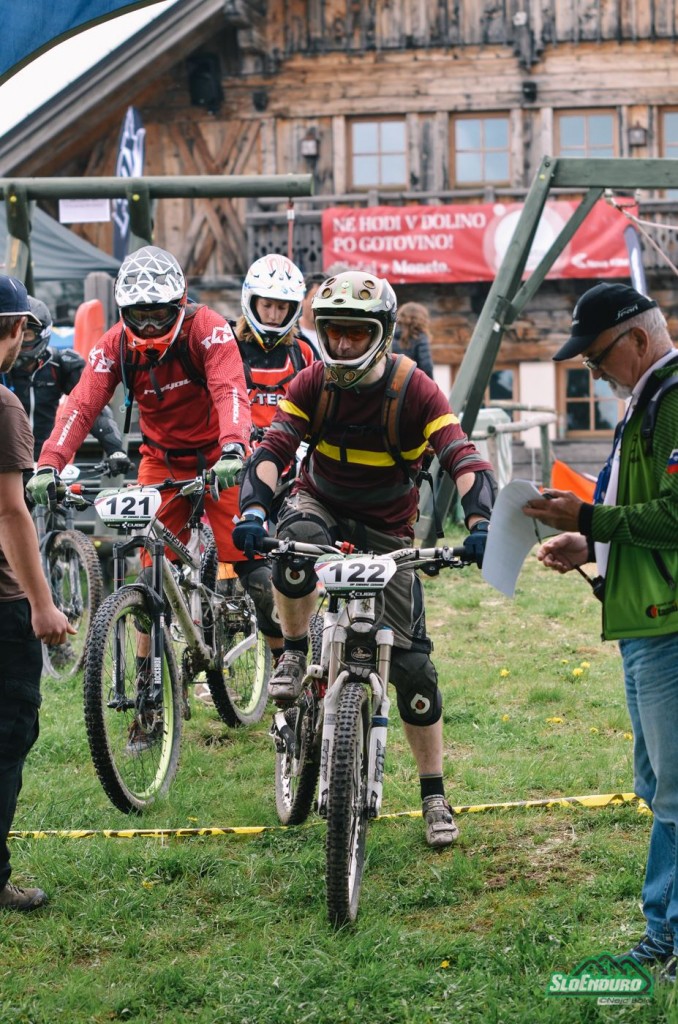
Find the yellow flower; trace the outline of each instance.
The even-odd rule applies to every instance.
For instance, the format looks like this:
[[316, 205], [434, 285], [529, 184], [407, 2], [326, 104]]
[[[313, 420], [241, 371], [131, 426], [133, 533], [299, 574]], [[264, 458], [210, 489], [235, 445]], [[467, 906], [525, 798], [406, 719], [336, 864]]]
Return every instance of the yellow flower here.
[[626, 740], [631, 741], [633, 740], [633, 736], [632, 732], [624, 732], [623, 737]]
[[547, 722], [553, 724], [559, 724], [563, 723], [563, 719], [560, 717], [550, 717], [546, 719]]
[[578, 677], [582, 675], [584, 670], [579, 667], [577, 667], [572, 670], [572, 674], [574, 677]]
[[598, 728], [594, 727], [590, 727], [589, 732], [592, 734], [598, 734], [599, 732]]
[[569, 664], [569, 659], [561, 659], [561, 664], [565, 665]]
[[588, 669], [590, 666], [590, 662], [586, 661], [582, 661], [580, 664], [582, 669]]
[[142, 882], [142, 887], [149, 890], [158, 884], [158, 881], [144, 880]]
[[510, 670], [506, 668], [502, 668], [500, 671], [500, 677], [508, 677], [510, 674]]
[[502, 721], [506, 722], [510, 720], [510, 716], [508, 714], [504, 714], [502, 717]]
[[450, 965], [448, 960], [443, 960], [440, 965], [441, 968], [445, 969], [449, 968]]

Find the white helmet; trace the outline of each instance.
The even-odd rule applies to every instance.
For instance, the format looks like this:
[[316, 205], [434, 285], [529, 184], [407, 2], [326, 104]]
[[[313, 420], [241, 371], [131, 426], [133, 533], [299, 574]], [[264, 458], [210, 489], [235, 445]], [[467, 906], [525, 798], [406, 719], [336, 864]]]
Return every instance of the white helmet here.
[[[301, 315], [302, 303], [306, 290], [303, 275], [296, 265], [283, 255], [274, 253], [263, 256], [251, 265], [243, 282], [241, 301], [243, 314], [258, 343], [266, 350], [271, 350], [285, 337]], [[287, 302], [291, 305], [283, 323], [279, 326], [263, 325], [257, 316], [254, 300], [259, 297]]]
[[173, 254], [154, 246], [145, 246], [128, 255], [122, 262], [115, 284], [115, 300], [121, 312], [127, 340], [131, 347], [155, 352], [157, 357], [161, 357], [178, 335], [185, 313], [187, 290], [184, 274]]

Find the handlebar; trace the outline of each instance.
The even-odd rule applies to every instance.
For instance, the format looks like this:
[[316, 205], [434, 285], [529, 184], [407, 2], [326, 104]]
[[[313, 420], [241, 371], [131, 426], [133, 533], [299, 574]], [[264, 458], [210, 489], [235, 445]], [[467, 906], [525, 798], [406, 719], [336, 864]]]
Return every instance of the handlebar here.
[[335, 546], [313, 544], [269, 537], [263, 537], [260, 542], [260, 552], [280, 556], [288, 553], [311, 559], [315, 559], [325, 554], [337, 554], [347, 556], [351, 554], [365, 554], [382, 555], [392, 558], [399, 567], [413, 566], [417, 568], [424, 568], [426, 564], [444, 566], [452, 568], [475, 564], [475, 560], [464, 546], [454, 547], [413, 548], [407, 547], [388, 552], [357, 552], [351, 544], [339, 543]]

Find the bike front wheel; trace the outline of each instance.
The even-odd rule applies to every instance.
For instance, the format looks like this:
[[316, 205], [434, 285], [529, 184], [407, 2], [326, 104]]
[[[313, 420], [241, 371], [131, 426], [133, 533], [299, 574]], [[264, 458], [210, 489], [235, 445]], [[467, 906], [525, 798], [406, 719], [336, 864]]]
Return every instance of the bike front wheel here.
[[126, 813], [143, 811], [167, 793], [178, 768], [182, 722], [181, 687], [169, 630], [164, 629], [162, 657], [159, 676], [154, 676], [151, 657], [139, 657], [140, 643], [153, 650], [155, 627], [150, 604], [145, 594], [138, 589], [124, 588], [104, 599], [93, 621], [86, 657], [84, 677], [84, 705], [86, 730], [94, 767], [105, 792], [115, 806]]
[[242, 588], [238, 581], [233, 581], [233, 596], [227, 597], [217, 624], [218, 639], [222, 654], [222, 670], [211, 670], [206, 673], [206, 680], [218, 714], [227, 725], [234, 727], [255, 723], [261, 719], [267, 703], [267, 684], [270, 672], [271, 653], [263, 635], [258, 630], [254, 604], [251, 598]]
[[326, 895], [329, 919], [334, 926], [338, 927], [356, 919], [365, 858], [368, 819], [366, 804], [367, 774], [368, 768], [369, 698], [365, 686], [357, 680], [350, 680], [343, 686], [338, 705], [329, 783], [326, 848]]
[[68, 620], [77, 630], [76, 635], [69, 635], [64, 644], [49, 647], [43, 644], [43, 663], [47, 673], [60, 679], [68, 679], [83, 668], [89, 630], [94, 616], [103, 598], [104, 588], [102, 571], [96, 550], [88, 537], [75, 529], [57, 533], [46, 551], [46, 569], [54, 603], [66, 616]]

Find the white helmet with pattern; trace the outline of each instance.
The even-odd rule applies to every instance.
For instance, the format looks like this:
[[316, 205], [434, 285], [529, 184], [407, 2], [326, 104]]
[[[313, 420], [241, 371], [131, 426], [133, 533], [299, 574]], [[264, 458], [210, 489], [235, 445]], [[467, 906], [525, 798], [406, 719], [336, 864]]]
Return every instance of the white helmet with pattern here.
[[[273, 252], [262, 257], [250, 266], [244, 281], [242, 289], [241, 302], [243, 314], [258, 343], [266, 350], [271, 350], [286, 336], [299, 318], [306, 289], [303, 275], [297, 266], [285, 256]], [[289, 309], [282, 324], [275, 326], [263, 324], [257, 315], [255, 299], [259, 297], [272, 300], [285, 301], [289, 303]]]
[[120, 309], [128, 344], [133, 348], [144, 350], [149, 356], [155, 353], [155, 358], [161, 358], [178, 335], [184, 318], [187, 298], [187, 288], [184, 274], [178, 262], [172, 254], [156, 246], [144, 246], [128, 255], [122, 262], [115, 284], [115, 300]]

